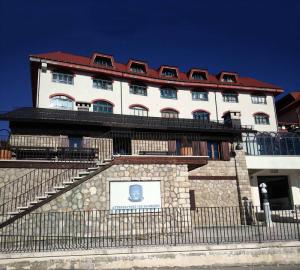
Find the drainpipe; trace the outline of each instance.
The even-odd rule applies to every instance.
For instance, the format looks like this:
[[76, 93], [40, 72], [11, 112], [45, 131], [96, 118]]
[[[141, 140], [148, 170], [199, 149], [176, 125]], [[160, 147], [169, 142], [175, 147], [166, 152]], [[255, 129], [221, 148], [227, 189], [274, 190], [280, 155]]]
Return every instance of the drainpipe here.
[[215, 101], [216, 113], [217, 123], [219, 119], [218, 118], [218, 109], [216, 97], [216, 90], [214, 90]]
[[272, 97], [273, 107], [275, 116], [276, 124], [276, 131], [278, 134], [278, 121], [276, 108], [275, 103], [275, 99], [273, 95]]
[[[123, 98], [122, 97], [123, 93], [122, 88], [122, 84], [123, 80], [121, 80], [120, 83], [120, 95], [121, 109], [121, 114], [123, 114]], [[123, 76], [123, 73], [122, 74]]]

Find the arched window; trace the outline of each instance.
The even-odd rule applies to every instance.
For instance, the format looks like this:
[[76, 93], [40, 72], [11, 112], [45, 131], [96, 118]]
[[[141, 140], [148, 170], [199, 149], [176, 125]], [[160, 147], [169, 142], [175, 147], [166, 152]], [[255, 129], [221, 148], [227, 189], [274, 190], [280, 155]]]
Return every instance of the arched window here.
[[210, 119], [210, 114], [208, 112], [201, 110], [197, 110], [199, 111], [194, 111], [193, 114], [193, 119], [204, 121], [209, 121]]
[[94, 101], [93, 104], [93, 111], [96, 112], [109, 113], [113, 113], [113, 104], [110, 103], [106, 101], [101, 100], [99, 101]]
[[74, 100], [67, 96], [61, 95], [50, 96], [50, 104], [52, 108], [61, 109], [69, 110], [73, 110], [74, 106]]
[[170, 108], [166, 108], [166, 109], [161, 110], [161, 117], [166, 118], [178, 118], [179, 114], [179, 112], [175, 110]]
[[137, 116], [148, 116], [148, 109], [146, 107], [139, 105], [131, 105], [130, 108], [131, 114]]
[[264, 113], [255, 113], [254, 116], [255, 124], [260, 125], [268, 125], [270, 124], [269, 119], [269, 115], [268, 115]]

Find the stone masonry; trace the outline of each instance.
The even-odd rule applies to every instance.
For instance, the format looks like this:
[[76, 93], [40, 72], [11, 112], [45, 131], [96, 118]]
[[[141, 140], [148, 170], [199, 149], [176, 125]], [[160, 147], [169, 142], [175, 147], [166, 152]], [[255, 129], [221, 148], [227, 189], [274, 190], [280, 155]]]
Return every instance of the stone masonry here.
[[162, 207], [190, 207], [189, 193], [190, 187], [190, 183], [188, 179], [187, 165], [170, 165], [166, 164], [162, 165], [155, 164], [131, 165], [126, 164], [124, 165], [113, 165], [113, 166], [64, 194], [38, 209], [36, 211], [61, 211], [84, 210], [91, 210], [96, 209], [101, 210], [105, 210], [109, 209], [109, 181], [161, 181], [161, 185]]
[[[196, 169], [189, 172], [189, 176], [201, 176], [201, 180], [190, 180], [191, 184], [191, 189], [195, 191], [195, 199], [196, 207], [210, 207], [233, 206], [238, 206], [242, 203], [242, 199], [246, 198], [251, 201], [251, 195], [250, 182], [246, 165], [245, 155], [243, 151], [236, 151], [236, 157], [231, 157], [230, 161], [224, 161], [218, 160], [214, 161], [210, 160], [207, 165]], [[211, 180], [212, 176], [216, 179]], [[227, 177], [227, 180], [223, 179]]]

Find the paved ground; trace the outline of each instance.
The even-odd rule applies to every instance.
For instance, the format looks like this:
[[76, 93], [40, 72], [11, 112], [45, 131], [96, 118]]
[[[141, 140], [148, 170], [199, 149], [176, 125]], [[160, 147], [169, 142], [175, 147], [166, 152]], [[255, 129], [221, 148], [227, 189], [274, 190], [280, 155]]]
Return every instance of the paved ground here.
[[[236, 266], [230, 267], [194, 267], [180, 268], [174, 267], [176, 268], [142, 268], [145, 270], [149, 269], [160, 270], [247, 270], [245, 269], [250, 270], [300, 270], [300, 265], [273, 265], [269, 266], [244, 266], [234, 267]], [[135, 270], [140, 270], [140, 268], [132, 268]]]

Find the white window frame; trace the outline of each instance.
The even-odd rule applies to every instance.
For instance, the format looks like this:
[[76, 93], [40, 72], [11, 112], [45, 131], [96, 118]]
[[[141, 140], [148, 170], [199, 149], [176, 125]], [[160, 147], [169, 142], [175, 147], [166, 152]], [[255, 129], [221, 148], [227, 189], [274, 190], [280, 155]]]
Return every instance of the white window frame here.
[[74, 75], [70, 74], [67, 74], [59, 72], [52, 72], [52, 81], [58, 83], [62, 83], [70, 85], [74, 85]]
[[[66, 96], [62, 95], [57, 95], [50, 98], [50, 105], [52, 108], [66, 110], [74, 110], [74, 100]], [[69, 104], [67, 106], [63, 105], [65, 104]]]
[[251, 99], [253, 104], [267, 104], [267, 100], [265, 95], [251, 95]]
[[97, 78], [93, 79], [93, 88], [95, 88], [104, 90], [108, 90], [112, 91], [113, 89], [113, 84], [112, 80], [100, 79], [95, 79]]
[[131, 115], [140, 116], [148, 116], [148, 109], [145, 108], [141, 106], [136, 105], [138, 106], [134, 106], [130, 107]]
[[238, 94], [234, 93], [224, 93], [222, 94], [223, 96], [223, 102], [232, 103], [237, 103], [239, 102], [238, 98]]
[[208, 101], [208, 92], [204, 91], [191, 91], [192, 95], [192, 100], [195, 100]]
[[143, 85], [134, 84], [130, 84], [129, 88], [129, 92], [132, 94], [138, 95], [147, 96], [147, 87]]

